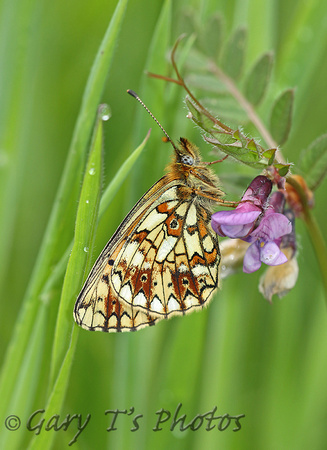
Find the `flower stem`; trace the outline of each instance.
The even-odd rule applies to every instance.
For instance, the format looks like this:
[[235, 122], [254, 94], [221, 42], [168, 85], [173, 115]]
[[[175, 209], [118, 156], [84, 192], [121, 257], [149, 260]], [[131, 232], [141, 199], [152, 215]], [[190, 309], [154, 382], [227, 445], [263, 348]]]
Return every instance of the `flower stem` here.
[[302, 206], [302, 212], [301, 217], [306, 225], [311, 242], [315, 251], [316, 256], [321, 274], [324, 289], [326, 306], [327, 306], [327, 276], [326, 278], [327, 270], [327, 250], [323, 235], [313, 215], [309, 206], [308, 201], [306, 194], [301, 185], [293, 176], [287, 177], [287, 182], [292, 185], [300, 197], [300, 201]]

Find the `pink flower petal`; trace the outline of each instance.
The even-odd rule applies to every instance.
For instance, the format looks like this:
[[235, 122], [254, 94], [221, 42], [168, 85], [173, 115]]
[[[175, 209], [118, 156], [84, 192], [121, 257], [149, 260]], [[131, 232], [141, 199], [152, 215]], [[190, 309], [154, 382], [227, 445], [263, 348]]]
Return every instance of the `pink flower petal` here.
[[[248, 205], [244, 204], [241, 209], [240, 204], [234, 211], [221, 211], [213, 214], [211, 219], [211, 223], [213, 230], [221, 236], [227, 236], [231, 238], [242, 238], [246, 236], [251, 232], [254, 227], [254, 223], [261, 213], [260, 209], [253, 206], [249, 208]], [[245, 209], [249, 211], [241, 212]]]
[[288, 261], [287, 257], [284, 254], [279, 248], [277, 244], [273, 242], [268, 242], [261, 248], [260, 253], [260, 258], [262, 262], [268, 265], [274, 266], [282, 264]]
[[288, 218], [284, 215], [279, 213], [272, 213], [272, 212], [265, 215], [262, 219], [259, 225], [253, 232], [251, 236], [259, 238], [267, 242], [269, 241], [273, 241], [278, 238], [292, 232], [292, 225]]
[[246, 251], [243, 262], [243, 272], [246, 273], [251, 273], [256, 271], [257, 270], [261, 267], [260, 252], [259, 248], [256, 242], [252, 244], [251, 244], [247, 251]]

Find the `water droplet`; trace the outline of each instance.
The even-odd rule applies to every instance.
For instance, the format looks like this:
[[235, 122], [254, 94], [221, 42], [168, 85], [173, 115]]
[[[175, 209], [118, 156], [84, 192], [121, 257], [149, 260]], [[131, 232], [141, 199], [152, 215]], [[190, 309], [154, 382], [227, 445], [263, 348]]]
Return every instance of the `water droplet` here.
[[86, 200], [86, 203], [89, 204], [89, 200]]
[[89, 251], [89, 247], [84, 247], [83, 251], [84, 249], [84, 252], [88, 253], [87, 252]]
[[101, 104], [99, 107], [98, 111], [100, 116], [103, 121], [107, 121], [110, 119], [111, 115], [111, 111], [109, 105], [105, 104]]
[[95, 172], [95, 168], [90, 168], [89, 170], [89, 174], [92, 175], [94, 175], [96, 171]]

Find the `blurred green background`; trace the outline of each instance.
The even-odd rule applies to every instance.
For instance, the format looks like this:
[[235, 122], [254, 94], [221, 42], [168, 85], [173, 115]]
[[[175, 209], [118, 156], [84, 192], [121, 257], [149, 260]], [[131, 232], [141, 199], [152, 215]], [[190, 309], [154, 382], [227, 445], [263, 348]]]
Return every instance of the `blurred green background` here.
[[[174, 319], [136, 333], [113, 334], [80, 332], [66, 397], [60, 416], [62, 421], [67, 414], [91, 415], [90, 421], [75, 443], [74, 448], [112, 448], [241, 449], [326, 448], [327, 390], [327, 356], [326, 345], [327, 315], [318, 265], [304, 226], [297, 220], [300, 274], [296, 287], [283, 300], [275, 299], [272, 305], [263, 299], [257, 289], [260, 273], [250, 275], [240, 274], [223, 281], [221, 289], [205, 311]], [[137, 91], [174, 140], [185, 135], [200, 147], [205, 160], [211, 150], [187, 118], [182, 89], [169, 87], [169, 102], [165, 98], [165, 82], [145, 77], [145, 70], [171, 75], [169, 52], [177, 37], [185, 30], [188, 13], [195, 10], [204, 27], [212, 12], [219, 12], [224, 19], [226, 36], [239, 24], [249, 27], [245, 69], [249, 69], [262, 52], [271, 50], [276, 54], [273, 82], [267, 102], [287, 87], [296, 88], [293, 126], [290, 138], [282, 149], [289, 162], [296, 162], [302, 149], [326, 131], [327, 47], [327, 3], [316, 1], [223, 1], [177, 0], [172, 2], [145, 0], [129, 0], [102, 100], [110, 105], [113, 117], [104, 126], [104, 187], [108, 184], [122, 163], [143, 138], [149, 127], [153, 128], [145, 151], [98, 226], [93, 256], [94, 260], [132, 205], [162, 174], [171, 152], [169, 145], [161, 142], [161, 132], [136, 102], [126, 94], [126, 88]], [[35, 262], [62, 173], [88, 75], [100, 44], [118, 1], [4, 1], [0, 2], [0, 95], [1, 258], [1, 280], [0, 356], [4, 358]], [[61, 287], [60, 282], [52, 296], [45, 336], [45, 358], [38, 389], [19, 431], [24, 449], [34, 433], [23, 428], [29, 415], [46, 406], [48, 383], [47, 358], [51, 351]], [[205, 414], [217, 406], [216, 415], [246, 415], [241, 420], [242, 429], [234, 433], [232, 423], [225, 431], [205, 430], [206, 422], [197, 430], [170, 430], [173, 415], [179, 403], [187, 425], [197, 414]], [[149, 68], [147, 62], [153, 35], [163, 8], [169, 19], [169, 25]], [[316, 194], [315, 216], [324, 234], [326, 227], [325, 182]], [[65, 448], [78, 430], [74, 423], [65, 431], [41, 431], [55, 434], [54, 448]], [[116, 424], [117, 430], [106, 432], [112, 420], [104, 411], [134, 409], [131, 415], [119, 415]], [[171, 418], [162, 424], [162, 431], [153, 431], [161, 408], [171, 412]], [[68, 219], [63, 252], [73, 236], [74, 222]], [[235, 171], [235, 165], [223, 164], [215, 169], [220, 175]], [[133, 417], [141, 413], [138, 430], [133, 432]], [[5, 417], [0, 417], [0, 434], [10, 433], [4, 426]], [[267, 117], [264, 104], [259, 111], [265, 121]], [[72, 204], [71, 215], [75, 216], [77, 204]]]

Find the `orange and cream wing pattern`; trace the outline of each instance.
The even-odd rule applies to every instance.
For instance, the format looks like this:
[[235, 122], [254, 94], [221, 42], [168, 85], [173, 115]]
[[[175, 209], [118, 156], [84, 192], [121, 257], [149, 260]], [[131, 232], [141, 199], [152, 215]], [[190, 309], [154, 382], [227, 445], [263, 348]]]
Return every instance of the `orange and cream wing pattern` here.
[[151, 317], [148, 312], [139, 311], [135, 308], [126, 304], [121, 303], [119, 298], [111, 286], [111, 275], [113, 262], [117, 257], [121, 249], [132, 231], [135, 227], [146, 210], [155, 204], [157, 197], [164, 193], [166, 188], [167, 182], [166, 177], [163, 177], [144, 195], [125, 218], [103, 250], [92, 268], [76, 301], [74, 309], [74, 318], [77, 324], [85, 329], [93, 331], [106, 331], [110, 332], [133, 331], [150, 325], [154, 325], [160, 318]]
[[[74, 312], [75, 321], [84, 328], [89, 330], [118, 331], [137, 330], [173, 315], [187, 313], [192, 309], [203, 307], [218, 285], [218, 269], [220, 258], [217, 240], [208, 223], [207, 212], [190, 197], [182, 200], [179, 190], [185, 187], [176, 180], [165, 185], [161, 179], [140, 201], [122, 223], [97, 260], [76, 302]], [[148, 202], [143, 200], [148, 197]]]
[[112, 332], [131, 331], [154, 325], [159, 319], [151, 317], [148, 313], [136, 310], [133, 306], [124, 305], [118, 301], [118, 298], [111, 286], [109, 281], [112, 268], [103, 258], [102, 264], [98, 264], [99, 258], [81, 292], [75, 305], [74, 312], [75, 321], [82, 327], [87, 330], [96, 331], [98, 330]]
[[182, 200], [178, 190], [184, 187], [177, 184], [168, 188], [162, 196], [158, 198], [154, 205], [144, 214], [131, 234], [118, 251], [117, 257], [112, 259], [111, 285], [122, 304], [147, 313], [156, 318], [166, 318], [175, 314], [184, 314], [195, 308], [203, 307], [218, 285], [218, 267], [220, 258], [217, 240], [207, 222], [206, 211], [197, 204], [192, 197]]

